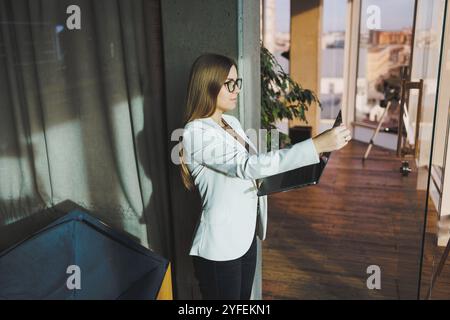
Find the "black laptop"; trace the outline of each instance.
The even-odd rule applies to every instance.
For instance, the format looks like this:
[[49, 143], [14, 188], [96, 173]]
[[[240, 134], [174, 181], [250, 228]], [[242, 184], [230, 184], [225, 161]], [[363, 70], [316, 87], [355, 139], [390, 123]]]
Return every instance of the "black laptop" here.
[[[258, 196], [268, 195], [273, 193], [287, 191], [293, 189], [317, 184], [319, 181], [323, 171], [330, 157], [331, 152], [327, 152], [321, 154], [319, 163], [302, 167], [275, 175], [263, 178], [259, 188], [258, 189]], [[341, 110], [338, 115], [334, 123], [333, 127], [339, 126], [342, 122]]]

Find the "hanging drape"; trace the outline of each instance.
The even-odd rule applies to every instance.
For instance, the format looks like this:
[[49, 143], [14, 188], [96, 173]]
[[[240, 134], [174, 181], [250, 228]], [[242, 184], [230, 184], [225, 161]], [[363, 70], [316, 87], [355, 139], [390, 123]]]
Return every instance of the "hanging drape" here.
[[[116, 228], [125, 231], [145, 245], [174, 262], [174, 246], [168, 180], [169, 152], [164, 101], [164, 81], [160, 2], [154, 0], [0, 0], [0, 231], [28, 217], [39, 215], [40, 210], [51, 207], [67, 199], [89, 210], [97, 217]], [[69, 30], [65, 22], [69, 16], [66, 11], [70, 5], [78, 5], [81, 11], [81, 30]], [[13, 239], [0, 236], [0, 246], [3, 250]]]

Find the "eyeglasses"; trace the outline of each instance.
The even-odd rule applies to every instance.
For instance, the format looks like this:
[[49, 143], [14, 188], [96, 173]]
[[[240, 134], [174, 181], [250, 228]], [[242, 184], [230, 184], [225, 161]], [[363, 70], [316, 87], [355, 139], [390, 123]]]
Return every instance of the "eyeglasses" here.
[[232, 93], [235, 91], [236, 85], [240, 90], [242, 86], [242, 78], [238, 78], [235, 80], [229, 80], [224, 83], [224, 84], [229, 92]]

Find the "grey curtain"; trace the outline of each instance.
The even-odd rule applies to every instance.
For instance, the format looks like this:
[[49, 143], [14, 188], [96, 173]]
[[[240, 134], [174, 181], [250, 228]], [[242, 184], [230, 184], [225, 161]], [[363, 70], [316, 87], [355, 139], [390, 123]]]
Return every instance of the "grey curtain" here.
[[[176, 264], [168, 182], [169, 143], [166, 125], [160, 1], [153, 0], [0, 0], [0, 234], [10, 226], [32, 216], [38, 221], [40, 211], [69, 199], [89, 210], [97, 217], [116, 228], [125, 231], [142, 243]], [[71, 5], [78, 5], [81, 10], [81, 30], [68, 30], [66, 24], [66, 8]], [[4, 249], [13, 239], [0, 236], [0, 248]]]

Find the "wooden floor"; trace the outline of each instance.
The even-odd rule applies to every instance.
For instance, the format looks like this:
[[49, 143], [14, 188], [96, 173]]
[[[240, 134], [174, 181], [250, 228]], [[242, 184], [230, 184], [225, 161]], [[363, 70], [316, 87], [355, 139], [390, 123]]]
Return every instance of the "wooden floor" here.
[[[263, 299], [417, 299], [419, 272], [426, 191], [416, 191], [417, 169], [406, 178], [399, 173], [400, 161], [392, 151], [375, 147], [364, 164], [361, 160], [367, 145], [353, 140], [348, 146], [338, 152], [333, 153], [319, 185], [269, 196], [269, 219], [267, 239], [263, 243]], [[422, 284], [425, 289], [437, 257], [435, 248], [433, 212], [429, 216], [424, 273]], [[367, 269], [371, 264], [381, 267], [381, 290], [369, 290], [366, 285]], [[450, 277], [450, 271], [443, 275], [440, 287], [436, 286], [432, 298], [450, 298]]]

